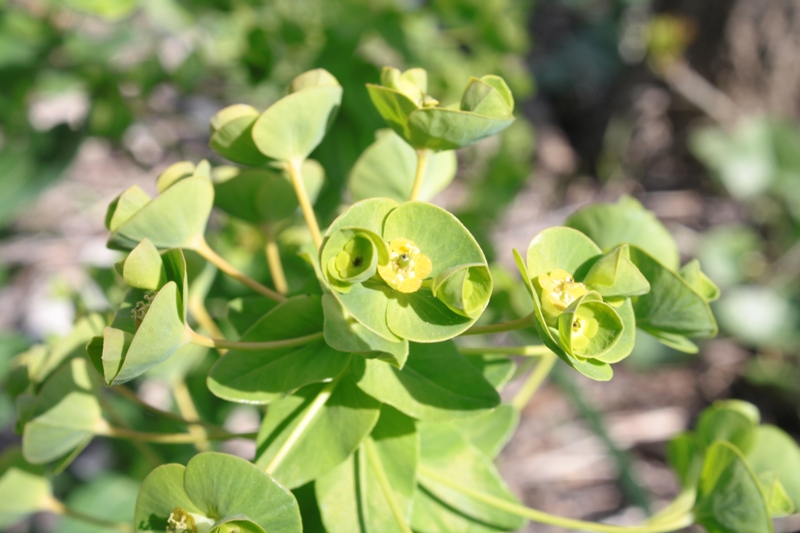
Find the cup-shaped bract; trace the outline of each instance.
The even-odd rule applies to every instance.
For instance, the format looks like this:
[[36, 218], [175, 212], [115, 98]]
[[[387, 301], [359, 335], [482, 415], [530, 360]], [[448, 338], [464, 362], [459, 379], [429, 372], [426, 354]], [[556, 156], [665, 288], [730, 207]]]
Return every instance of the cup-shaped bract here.
[[[291, 216], [298, 208], [298, 200], [289, 177], [285, 175], [285, 170], [273, 168], [259, 168], [241, 169], [233, 167], [217, 167], [212, 174], [215, 192], [214, 205], [230, 215], [255, 225], [274, 224]], [[323, 167], [314, 160], [305, 160], [301, 168], [302, 181], [312, 204], [316, 199], [325, 179]]]
[[319, 145], [335, 117], [341, 103], [342, 89], [335, 77], [322, 69], [316, 69], [299, 75], [291, 84], [291, 93], [278, 101], [261, 113], [252, 125], [252, 140], [259, 151], [269, 158], [279, 161], [302, 161]]
[[[324, 278], [333, 294], [350, 317], [374, 333], [390, 341], [438, 342], [451, 338], [461, 333], [474, 323], [488, 303], [492, 284], [484, 254], [468, 230], [452, 215], [439, 207], [421, 202], [399, 204], [388, 198], [376, 198], [356, 203], [333, 223], [328, 230], [320, 254], [320, 263]], [[363, 269], [368, 260], [369, 268]]]
[[492, 75], [470, 79], [459, 103], [453, 106], [439, 107], [439, 102], [425, 93], [427, 89], [427, 76], [423, 69], [411, 69], [403, 73], [391, 67], [384, 67], [381, 77], [381, 85], [367, 84], [370, 97], [375, 107], [391, 128], [415, 149], [452, 150], [466, 146], [504, 130], [514, 121], [513, 113], [514, 103], [510, 89], [502, 78]]
[[160, 466], [151, 472], [142, 483], [137, 500], [134, 519], [136, 531], [184, 531], [218, 533], [245, 531], [249, 533], [277, 532], [300, 533], [302, 528], [298, 505], [293, 495], [262, 470], [246, 460], [230, 455], [213, 452], [204, 452], [193, 457], [186, 465], [168, 464]]
[[[108, 385], [123, 383], [137, 377], [149, 369], [165, 360], [183, 346], [189, 342], [186, 325], [186, 317], [188, 302], [188, 286], [185, 260], [181, 249], [175, 249], [154, 255], [155, 246], [145, 238], [120, 266], [126, 281], [135, 281], [118, 311], [111, 325], [105, 328], [103, 335], [92, 338], [87, 347], [90, 360]], [[128, 261], [133, 261], [133, 266], [129, 266]]]
[[515, 252], [517, 262], [533, 299], [536, 325], [543, 342], [573, 368], [593, 379], [606, 380], [613, 376], [610, 365], [630, 355], [634, 345], [636, 325], [631, 298], [648, 292], [650, 285], [630, 259], [630, 248], [625, 244], [605, 253], [585, 235], [571, 228], [555, 227], [543, 231], [532, 240], [525, 261]]
[[233, 162], [250, 166], [263, 166], [269, 162], [269, 158], [260, 152], [254, 142], [252, 133], [253, 127], [260, 114], [256, 109], [251, 106], [243, 104], [234, 104], [219, 111], [210, 120], [211, 137], [208, 145], [220, 155]]
[[183, 161], [170, 167], [159, 176], [157, 183], [160, 195], [152, 199], [139, 187], [133, 186], [125, 191], [109, 205], [106, 217], [106, 226], [111, 232], [108, 245], [112, 249], [131, 250], [147, 237], [158, 249], [181, 248], [192, 248], [202, 240], [206, 225], [213, 205], [214, 189], [209, 177], [210, 169], [206, 161], [196, 166]]

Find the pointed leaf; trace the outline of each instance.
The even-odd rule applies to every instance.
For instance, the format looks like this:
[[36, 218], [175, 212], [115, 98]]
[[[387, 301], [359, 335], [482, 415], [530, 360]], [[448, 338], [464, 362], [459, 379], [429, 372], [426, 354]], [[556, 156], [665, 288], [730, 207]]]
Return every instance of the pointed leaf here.
[[603, 256], [594, 263], [582, 281], [590, 290], [596, 291], [605, 298], [624, 298], [646, 294], [650, 289], [648, 281], [630, 260], [630, 250], [628, 245], [621, 245]]
[[135, 247], [124, 261], [122, 274], [125, 282], [129, 287], [150, 291], [156, 291], [166, 283], [166, 274], [161, 256], [153, 243], [149, 239], [145, 238]]
[[718, 299], [720, 295], [720, 290], [701, 270], [699, 260], [693, 259], [681, 268], [680, 274], [693, 290], [702, 296], [707, 301], [714, 301]]

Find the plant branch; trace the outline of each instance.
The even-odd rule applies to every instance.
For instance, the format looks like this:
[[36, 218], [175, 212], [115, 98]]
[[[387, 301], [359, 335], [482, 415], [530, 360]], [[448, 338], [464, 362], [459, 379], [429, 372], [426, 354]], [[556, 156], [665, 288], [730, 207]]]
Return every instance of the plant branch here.
[[417, 162], [414, 181], [410, 195], [409, 201], [414, 201], [418, 199], [421, 193], [424, 180], [428, 156], [430, 154], [430, 150], [424, 149], [416, 150]]
[[236, 434], [225, 431], [213, 432], [209, 432], [201, 437], [190, 433], [161, 433], [141, 432], [125, 428], [110, 426], [97, 430], [98, 435], [114, 438], [127, 439], [138, 442], [146, 442], [164, 444], [193, 444], [200, 441], [225, 440], [236, 438], [247, 438], [251, 439], [255, 438], [256, 433], [246, 433]]
[[266, 224], [261, 227], [265, 242], [265, 255], [270, 273], [277, 291], [282, 295], [286, 295], [289, 291], [289, 289], [282, 263], [274, 229], [271, 225]]
[[302, 416], [298, 423], [281, 446], [276, 454], [268, 464], [265, 470], [268, 474], [273, 474], [278, 467], [282, 462], [295, 444], [305, 432], [322, 409], [340, 381], [341, 375], [323, 387], [310, 405], [308, 409]]
[[542, 354], [541, 359], [524, 384], [511, 401], [512, 406], [521, 411], [525, 407], [532, 396], [536, 393], [551, 371], [556, 361], [556, 356], [554, 353], [550, 352], [546, 354]]
[[199, 452], [208, 451], [210, 448], [208, 440], [208, 430], [199, 423], [201, 419], [186, 383], [183, 379], [179, 379], [172, 382], [171, 386], [173, 396], [179, 411], [184, 418], [190, 423], [187, 428], [190, 434], [195, 435], [199, 440], [194, 443], [195, 447]]
[[154, 414], [179, 423], [190, 425], [196, 423], [201, 424], [211, 429], [222, 431], [222, 428], [214, 424], [200, 420], [196, 421], [191, 421], [184, 418], [171, 412], [162, 410], [143, 401], [133, 391], [122, 385], [116, 385], [109, 388], [122, 396], [136, 403], [146, 410]]
[[306, 223], [312, 236], [313, 241], [317, 250], [321, 249], [322, 241], [322, 237], [316, 217], [301, 176], [301, 169], [302, 161], [288, 161], [286, 167], [291, 180]]
[[667, 533], [687, 527], [693, 523], [693, 515], [687, 514], [676, 518], [669, 523], [647, 524], [636, 526], [617, 526], [567, 518], [554, 515], [505, 500], [471, 488], [460, 485], [449, 478], [427, 468], [419, 465], [419, 473], [430, 480], [434, 481], [491, 506], [509, 513], [526, 518], [535, 522], [570, 529], [600, 533]]
[[279, 303], [285, 301], [286, 297], [265, 286], [241, 272], [210, 248], [205, 239], [201, 239], [192, 249], [227, 275], [240, 282], [260, 294], [270, 299]]
[[315, 340], [323, 338], [323, 332], [319, 332], [295, 338], [285, 339], [273, 341], [253, 342], [241, 341], [235, 341], [219, 338], [213, 338], [202, 335], [186, 327], [190, 342], [203, 346], [215, 348], [222, 348], [238, 350], [254, 350], [252, 351], [293, 347], [307, 344]]
[[481, 326], [472, 326], [460, 335], [473, 335], [499, 333], [528, 328], [532, 326], [534, 316], [532, 312], [530, 315], [512, 321], [489, 325]]
[[376, 475], [382, 492], [389, 506], [393, 516], [399, 528], [402, 533], [413, 533], [407, 522], [396, 500], [391, 486], [371, 437], [367, 437], [364, 442], [364, 449], [368, 460]]
[[552, 354], [552, 351], [543, 345], [529, 345], [525, 346], [511, 346], [489, 347], [458, 347], [461, 354], [465, 356], [476, 356], [492, 354], [524, 356], [531, 357], [540, 357]]

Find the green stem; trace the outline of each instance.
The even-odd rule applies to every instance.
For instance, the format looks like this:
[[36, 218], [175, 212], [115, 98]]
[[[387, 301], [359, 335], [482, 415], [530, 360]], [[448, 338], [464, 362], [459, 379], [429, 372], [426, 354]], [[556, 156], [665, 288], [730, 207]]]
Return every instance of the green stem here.
[[375, 473], [384, 496], [399, 528], [402, 533], [413, 533], [406, 520], [395, 498], [391, 485], [385, 472], [372, 439], [368, 436], [364, 442], [364, 448], [368, 460]]
[[314, 243], [317, 250], [321, 248], [322, 242], [322, 238], [318, 222], [301, 176], [301, 171], [302, 161], [288, 161], [286, 167], [292, 183], [305, 220], [311, 234]]
[[215, 348], [222, 348], [238, 350], [263, 350], [301, 346], [309, 343], [315, 340], [323, 338], [323, 332], [315, 333], [295, 338], [272, 341], [255, 342], [237, 341], [207, 337], [187, 328], [187, 332], [190, 342], [203, 346]]
[[93, 525], [118, 531], [125, 533], [132, 533], [136, 530], [133, 526], [125, 523], [116, 522], [89, 515], [83, 513], [67, 507], [55, 499], [51, 508], [54, 513], [58, 514]]
[[172, 421], [188, 425], [195, 424], [200, 424], [214, 430], [223, 431], [222, 428], [214, 424], [200, 420], [192, 421], [171, 412], [162, 410], [143, 401], [133, 391], [122, 385], [116, 385], [109, 388], [122, 396], [137, 404], [146, 410], [154, 414]]
[[687, 527], [693, 523], [693, 516], [689, 514], [675, 518], [672, 522], [665, 524], [648, 524], [637, 526], [617, 526], [566, 518], [523, 506], [459, 484], [448, 477], [439, 474], [423, 466], [419, 466], [418, 470], [421, 475], [435, 482], [439, 483], [486, 504], [509, 513], [526, 518], [535, 522], [574, 530], [589, 531], [597, 533], [667, 533]]
[[416, 150], [417, 158], [417, 163], [414, 181], [409, 201], [414, 201], [418, 199], [421, 193], [426, 169], [428, 156], [430, 151], [426, 149]]
[[291, 450], [295, 443], [299, 440], [322, 409], [340, 381], [341, 375], [330, 382], [322, 388], [301, 418], [265, 469], [268, 474], [273, 474]]
[[462, 335], [473, 335], [499, 333], [523, 329], [530, 327], [535, 323], [533, 321], [534, 317], [533, 312], [531, 315], [507, 322], [482, 326], [473, 326], [465, 331]]
[[553, 352], [544, 345], [528, 345], [526, 346], [511, 346], [489, 347], [459, 347], [459, 351], [465, 356], [477, 356], [493, 354], [522, 356], [535, 357], [543, 357]]
[[174, 434], [141, 432], [120, 427], [107, 426], [96, 433], [99, 435], [114, 438], [126, 439], [141, 442], [146, 442], [164, 444], [193, 444], [200, 441], [223, 440], [238, 438], [246, 438], [251, 439], [255, 438], [256, 433], [249, 433], [235, 434], [224, 431], [218, 432], [210, 432], [201, 436], [189, 433], [172, 433]]
[[270, 299], [279, 303], [285, 301], [286, 297], [267, 287], [241, 272], [210, 248], [205, 240], [201, 238], [192, 248], [195, 251], [206, 260], [214, 265], [225, 274], [238, 281], [260, 294]]
[[521, 411], [540, 387], [550, 373], [556, 361], [557, 356], [551, 352], [542, 356], [538, 364], [524, 384], [514, 397], [511, 403], [516, 409]]
[[276, 240], [275, 229], [271, 226], [266, 224], [261, 227], [265, 240], [265, 255], [270, 272], [277, 291], [285, 296], [289, 291], [288, 283], [286, 279], [280, 255], [280, 251]]
[[198, 438], [194, 445], [198, 452], [208, 451], [210, 447], [207, 437], [210, 432], [199, 423], [201, 419], [186, 383], [183, 379], [179, 379], [172, 382], [172, 393], [179, 411], [184, 418], [190, 422], [187, 427], [189, 433]]

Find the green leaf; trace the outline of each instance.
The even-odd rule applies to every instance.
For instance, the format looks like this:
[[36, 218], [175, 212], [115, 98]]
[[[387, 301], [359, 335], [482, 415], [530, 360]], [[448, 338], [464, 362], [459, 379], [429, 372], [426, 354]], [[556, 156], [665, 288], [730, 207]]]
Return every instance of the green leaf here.
[[125, 260], [122, 266], [122, 273], [125, 283], [130, 287], [148, 291], [155, 291], [162, 287], [167, 281], [166, 274], [161, 256], [153, 243], [146, 237], [134, 248]]
[[604, 255], [594, 263], [582, 281], [589, 289], [597, 292], [604, 298], [624, 298], [646, 294], [651, 289], [647, 280], [638, 269], [630, 260], [630, 250], [628, 245], [621, 245]]
[[[231, 401], [262, 404], [271, 402], [300, 387], [313, 383], [332, 379], [343, 372], [351, 358], [351, 354], [335, 350], [327, 345], [322, 337], [301, 346], [264, 350], [232, 350], [216, 362], [209, 372], [207, 383], [210, 391], [218, 397]], [[242, 342], [265, 342], [295, 338], [321, 332], [323, 328], [323, 314], [321, 300], [319, 296], [296, 296], [280, 304], [264, 316], [241, 337]]]
[[794, 504], [774, 471], [758, 475], [759, 483], [762, 489], [770, 516], [775, 517], [791, 515], [795, 508]]
[[681, 485], [684, 489], [695, 488], [699, 478], [702, 466], [703, 454], [702, 450], [698, 449], [695, 435], [691, 432], [683, 432], [672, 438], [668, 444], [667, 449], [667, 456], [668, 462], [677, 475]]
[[266, 531], [278, 531], [290, 533], [300, 533], [302, 529], [299, 510], [294, 496], [263, 471], [244, 459], [216, 452], [205, 452], [193, 457], [186, 466], [169, 464], [158, 467], [149, 474], [142, 484], [136, 506], [135, 521], [137, 531], [164, 531], [171, 514], [179, 508], [200, 518], [210, 519], [216, 527], [232, 520], [250, 520]]
[[793, 503], [796, 509], [800, 508], [800, 449], [794, 439], [777, 427], [770, 425], [764, 425], [756, 428], [754, 442], [750, 450], [746, 454], [747, 460], [753, 470], [759, 478], [766, 474], [774, 474], [783, 486], [787, 495]]
[[502, 78], [495, 76], [487, 76], [481, 79], [471, 78], [463, 94], [460, 105], [461, 110], [499, 119], [507, 119], [512, 118], [513, 108], [513, 98], [509, 89]]
[[[109, 520], [127, 524], [133, 523], [133, 516], [140, 483], [117, 473], [105, 473], [93, 479], [86, 484], [71, 490], [65, 503], [71, 509], [92, 516], [97, 516]], [[59, 533], [118, 533], [118, 529], [91, 524], [66, 516], [58, 530]]]
[[401, 369], [405, 363], [409, 352], [409, 341], [393, 342], [385, 339], [369, 330], [357, 321], [349, 317], [347, 312], [337, 300], [330, 293], [322, 296], [322, 303], [325, 317], [324, 326], [324, 334], [325, 342], [332, 348], [339, 351], [360, 353], [366, 357], [373, 357], [386, 362]]
[[396, 408], [411, 417], [422, 420], [447, 420], [455, 418], [474, 416], [499, 405], [499, 397], [494, 387], [485, 380], [480, 372], [459, 353], [452, 341], [433, 344], [423, 344], [411, 343], [408, 358], [402, 370], [377, 360], [353, 360], [354, 376], [359, 387], [369, 395]]
[[520, 419], [520, 411], [509, 404], [502, 404], [495, 409], [487, 413], [469, 418], [452, 420], [450, 424], [461, 432], [469, 441], [475, 447], [492, 460], [496, 458], [511, 438], [516, 430]]
[[698, 421], [695, 433], [699, 449], [704, 450], [714, 442], [720, 440], [729, 442], [746, 455], [753, 446], [758, 426], [758, 419], [753, 417], [752, 405], [744, 402], [730, 400], [717, 402], [702, 413]]
[[[108, 246], [115, 249], [132, 249], [145, 238], [149, 238], [157, 248], [192, 248], [203, 236], [206, 224], [213, 205], [214, 189], [209, 179], [202, 177], [190, 177], [179, 181], [142, 207], [113, 230], [108, 242]], [[116, 216], [116, 211], [111, 217], [112, 225]]]
[[348, 372], [340, 380], [322, 408], [315, 414], [312, 404], [325, 385], [317, 384], [306, 386], [292, 394], [271, 404], [258, 435], [256, 465], [262, 468], [267, 468], [296, 429], [302, 423], [307, 425], [273, 472], [274, 477], [285, 486], [291, 488], [298, 487], [327, 473], [347, 459], [374, 427], [379, 417], [380, 404], [355, 386]]
[[[420, 487], [415, 496], [412, 524], [414, 530], [423, 533], [458, 533], [464, 531], [518, 530], [525, 526], [526, 519], [498, 509], [455, 490], [428, 476], [422, 470], [419, 480]], [[418, 429], [421, 441], [420, 450], [420, 463], [422, 467], [463, 486], [515, 503], [516, 499], [504, 483], [491, 460], [474, 447], [456, 428], [446, 423], [418, 423]]]
[[51, 509], [53, 505], [51, 482], [44, 476], [44, 468], [27, 464], [19, 449], [14, 447], [6, 449], [0, 458], [0, 527], [4, 528], [14, 524], [30, 514]]
[[718, 299], [720, 295], [720, 289], [702, 272], [698, 259], [693, 259], [682, 267], [679, 273], [683, 279], [687, 282], [692, 289], [703, 297], [707, 301], [714, 301]]
[[[368, 93], [373, 104], [379, 113], [391, 128], [400, 136], [408, 142], [411, 138], [411, 133], [408, 126], [409, 115], [420, 107], [417, 103], [401, 92], [393, 89], [372, 84], [366, 84]], [[413, 145], [417, 148], [425, 147]]]
[[476, 113], [442, 108], [425, 108], [414, 111], [409, 117], [408, 122], [411, 144], [418, 148], [426, 148], [439, 151], [444, 150], [453, 150], [467, 146], [485, 138], [496, 134], [504, 130], [514, 122], [514, 118], [497, 118]]
[[589, 261], [598, 257], [602, 252], [595, 243], [585, 235], [574, 229], [563, 227], [552, 227], [541, 232], [531, 240], [528, 248], [526, 266], [529, 279], [533, 280], [541, 274], [548, 274], [554, 270], [561, 269], [582, 279], [578, 274], [582, 267], [586, 268]]
[[24, 458], [33, 464], [42, 464], [55, 460], [71, 451], [93, 435], [102, 432], [107, 426], [102, 414], [97, 395], [97, 386], [91, 377], [86, 359], [74, 359], [55, 373], [42, 387], [36, 398], [31, 419], [24, 425], [22, 447]]
[[183, 161], [172, 164], [159, 175], [156, 180], [157, 189], [160, 194], [179, 181], [197, 174], [202, 177], [207, 177], [210, 170], [210, 166], [206, 160], [197, 165], [189, 161]]
[[[387, 197], [399, 202], [405, 202], [410, 196], [415, 177], [417, 162], [417, 153], [400, 136], [390, 130], [379, 130], [376, 134], [376, 141], [365, 150], [356, 162], [349, 176], [348, 189], [353, 202], [375, 197]], [[446, 187], [454, 179], [457, 168], [457, 160], [454, 150], [428, 154], [422, 188], [419, 196], [420, 200], [429, 201]]]
[[[371, 435], [345, 462], [315, 481], [315, 489], [323, 522], [328, 533], [394, 533], [400, 531], [387, 499], [391, 497], [408, 523], [411, 516], [411, 508], [416, 481], [416, 474], [419, 452], [419, 442], [413, 420], [385, 404], [381, 409], [380, 418]], [[388, 498], [379, 482], [374, 460], [378, 462], [391, 487]], [[366, 450], [369, 445], [374, 450]]]
[[209, 146], [220, 155], [236, 163], [251, 166], [262, 166], [270, 160], [262, 154], [255, 145], [252, 134], [253, 126], [259, 115], [258, 111], [253, 107], [242, 104], [235, 104], [221, 110], [211, 118], [212, 135], [209, 142]]
[[227, 311], [227, 317], [230, 323], [240, 335], [244, 333], [277, 305], [275, 301], [256, 295], [237, 298], [228, 302]]
[[481, 371], [485, 379], [494, 387], [499, 391], [513, 378], [517, 365], [515, 361], [505, 356], [499, 355], [489, 354], [479, 356], [471, 355], [465, 358], [467, 361]]
[[646, 210], [637, 200], [624, 195], [616, 204], [595, 204], [578, 211], [568, 218], [565, 224], [585, 234], [606, 252], [622, 244], [629, 244], [639, 247], [671, 270], [678, 270], [680, 258], [676, 243], [668, 231], [652, 212]]
[[342, 99], [342, 87], [329, 84], [309, 86], [304, 82], [297, 85], [298, 91], [291, 93], [271, 106], [261, 114], [252, 126], [252, 135], [254, 143], [263, 154], [273, 159], [284, 161], [303, 160], [318, 146], [336, 115]]
[[413, 68], [402, 72], [398, 69], [392, 67], [384, 66], [381, 72], [381, 85], [388, 88], [401, 92], [412, 100], [417, 101], [421, 101], [427, 93], [427, 72], [421, 68]]
[[730, 443], [720, 441], [714, 443], [708, 450], [698, 486], [697, 500], [694, 511], [696, 521], [710, 533], [773, 533], [773, 526], [759, 482], [738, 449]]
[[492, 279], [488, 267], [481, 264], [457, 266], [440, 273], [433, 281], [431, 288], [432, 293], [450, 309], [456, 313], [465, 317], [475, 319], [479, 318], [488, 304], [492, 290]]
[[141, 209], [151, 201], [151, 197], [142, 189], [137, 185], [133, 185], [122, 193], [110, 203], [105, 216], [105, 224], [106, 228], [113, 232], [115, 231]]
[[713, 337], [717, 331], [716, 322], [705, 298], [693, 290], [681, 276], [666, 267], [638, 247], [632, 246], [630, 250], [632, 260], [648, 281], [651, 289], [649, 293], [634, 299], [634, 308], [637, 326], [654, 335], [658, 332], [693, 337]]

